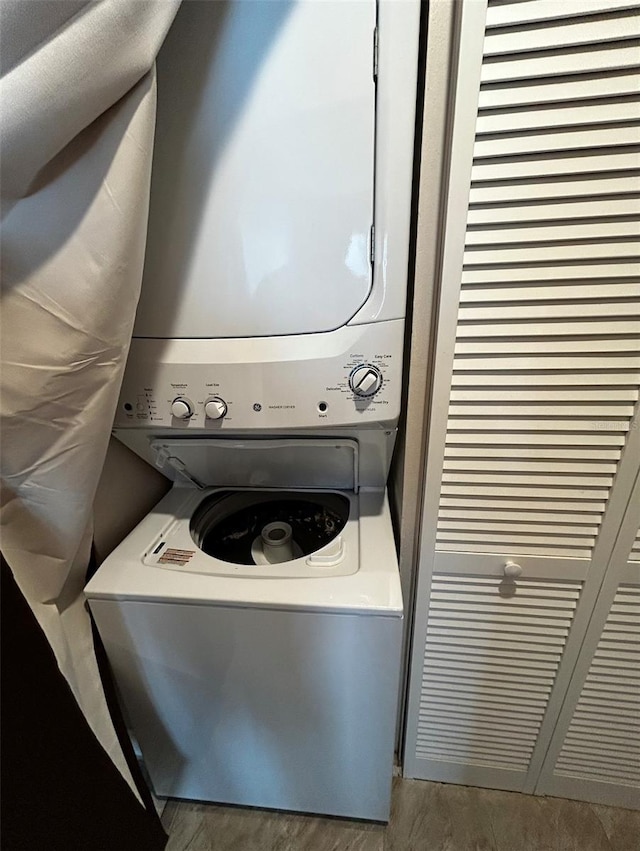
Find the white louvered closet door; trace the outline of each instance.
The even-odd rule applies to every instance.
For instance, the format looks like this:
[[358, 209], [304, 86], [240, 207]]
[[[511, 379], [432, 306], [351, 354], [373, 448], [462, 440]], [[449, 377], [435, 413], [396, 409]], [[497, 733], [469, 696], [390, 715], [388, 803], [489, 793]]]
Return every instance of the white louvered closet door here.
[[437, 346], [431, 415], [404, 764], [407, 776], [528, 791], [534, 788], [632, 488], [640, 457], [636, 425], [640, 378], [640, 205], [638, 4], [605, 0], [490, 2], [484, 23], [479, 20], [483, 3], [463, 4]]
[[640, 533], [636, 535], [636, 544], [632, 545], [633, 532], [637, 527], [640, 502], [640, 476], [625, 521], [622, 526], [548, 752], [536, 792], [640, 809], [640, 562], [636, 548]]

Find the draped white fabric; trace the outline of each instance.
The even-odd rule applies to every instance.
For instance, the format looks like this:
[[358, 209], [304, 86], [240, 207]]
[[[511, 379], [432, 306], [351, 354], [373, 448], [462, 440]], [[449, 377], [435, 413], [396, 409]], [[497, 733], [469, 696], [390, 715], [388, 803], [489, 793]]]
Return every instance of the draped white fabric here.
[[124, 776], [134, 788], [108, 714], [94, 656], [89, 619], [84, 606], [83, 586], [91, 545], [91, 508], [105, 453], [129, 344], [142, 275], [155, 114], [154, 59], [180, 3], [176, 0], [0, 0], [2, 204], [2, 550], [22, 590], [52, 646], [60, 666], [94, 732]]

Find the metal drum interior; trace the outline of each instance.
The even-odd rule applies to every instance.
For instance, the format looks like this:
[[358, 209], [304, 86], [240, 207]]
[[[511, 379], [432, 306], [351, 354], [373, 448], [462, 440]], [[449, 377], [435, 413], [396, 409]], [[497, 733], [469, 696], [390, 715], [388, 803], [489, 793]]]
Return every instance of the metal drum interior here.
[[208, 555], [225, 562], [247, 565], [276, 563], [310, 555], [323, 548], [338, 536], [345, 526], [349, 517], [349, 500], [337, 493], [294, 492], [219, 491], [205, 498], [195, 511], [190, 524], [191, 536], [198, 547]]

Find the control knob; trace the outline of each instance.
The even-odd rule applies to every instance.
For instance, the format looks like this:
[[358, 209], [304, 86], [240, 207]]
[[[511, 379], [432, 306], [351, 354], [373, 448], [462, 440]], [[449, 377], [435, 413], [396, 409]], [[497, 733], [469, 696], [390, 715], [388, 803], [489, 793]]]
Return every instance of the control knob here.
[[349, 377], [349, 384], [352, 391], [357, 395], [363, 397], [369, 397], [374, 395], [380, 388], [382, 384], [382, 376], [380, 371], [377, 367], [367, 364], [363, 364], [358, 366], [354, 369]]
[[193, 407], [191, 401], [184, 397], [177, 397], [173, 402], [171, 406], [171, 413], [174, 418], [186, 420], [190, 418], [193, 414]]
[[213, 420], [223, 419], [227, 412], [227, 406], [223, 399], [219, 397], [212, 397], [205, 402], [205, 412], [206, 418]]

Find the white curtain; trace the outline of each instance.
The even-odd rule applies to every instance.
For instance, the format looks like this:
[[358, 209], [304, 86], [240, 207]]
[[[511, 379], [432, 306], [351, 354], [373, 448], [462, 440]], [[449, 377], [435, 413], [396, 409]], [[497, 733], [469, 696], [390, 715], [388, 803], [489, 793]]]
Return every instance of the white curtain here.
[[130, 784], [135, 789], [109, 717], [97, 669], [83, 589], [92, 536], [91, 506], [104, 459], [132, 329], [142, 276], [155, 115], [154, 60], [179, 5], [177, 0], [0, 0], [2, 206], [2, 371], [1, 376], [2, 550], [21, 589], [52, 646], [59, 665], [94, 732]]

